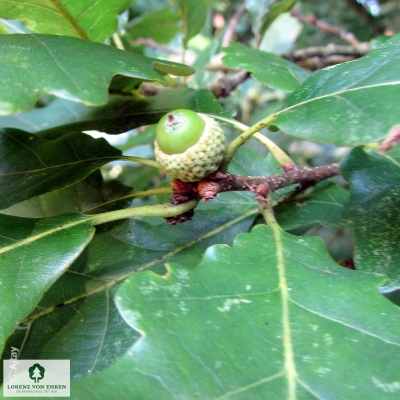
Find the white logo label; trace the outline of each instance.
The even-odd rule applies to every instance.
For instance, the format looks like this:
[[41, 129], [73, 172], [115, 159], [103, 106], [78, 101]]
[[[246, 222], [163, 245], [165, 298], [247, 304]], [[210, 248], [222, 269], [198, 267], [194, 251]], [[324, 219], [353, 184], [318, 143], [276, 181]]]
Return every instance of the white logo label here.
[[10, 360], [3, 360], [3, 393], [4, 397], [70, 397], [70, 360], [22, 360], [12, 359]]

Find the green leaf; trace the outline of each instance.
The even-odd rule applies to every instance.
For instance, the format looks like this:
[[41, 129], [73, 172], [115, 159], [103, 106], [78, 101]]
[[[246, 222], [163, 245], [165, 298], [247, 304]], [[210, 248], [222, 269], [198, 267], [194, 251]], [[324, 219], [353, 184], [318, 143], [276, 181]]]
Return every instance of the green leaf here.
[[44, 194], [16, 204], [1, 212], [10, 215], [32, 218], [45, 218], [54, 216], [69, 212], [78, 212], [87, 214], [105, 212], [125, 208], [132, 202], [132, 198], [126, 197], [132, 191], [132, 187], [128, 187], [115, 180], [104, 182], [100, 171], [96, 170], [86, 178], [70, 186]]
[[0, 182], [0, 209], [4, 209], [14, 204], [56, 189], [69, 186], [83, 179], [102, 165], [118, 158], [122, 153], [113, 147], [104, 139], [95, 139], [85, 134], [80, 133], [67, 135], [55, 140], [47, 140], [23, 131], [12, 129], [0, 130], [0, 157], [1, 161]]
[[260, 35], [263, 36], [266, 31], [276, 18], [283, 13], [288, 12], [294, 5], [297, 1], [298, 0], [277, 0], [279, 1], [274, 1], [272, 5], [271, 5], [268, 13], [263, 21], [262, 25], [260, 29]]
[[1, 20], [0, 21], [0, 33], [1, 35], [6, 34], [10, 33], [8, 32], [8, 28], [4, 25], [3, 24]]
[[203, 27], [205, 23], [209, 7], [213, 5], [217, 0], [190, 1], [192, 0], [171, 0], [176, 7], [183, 24], [182, 28], [183, 38], [183, 42], [185, 49], [188, 41], [198, 33]]
[[[376, 290], [379, 280], [338, 266], [328, 256], [321, 241], [316, 238], [297, 238], [279, 230], [264, 226], [255, 228], [250, 234], [242, 234], [236, 239], [233, 249], [222, 245], [210, 247], [198, 268], [179, 268], [174, 266], [163, 276], [148, 272], [135, 275], [126, 280], [117, 293], [116, 302], [121, 315], [130, 326], [141, 333], [142, 337], [117, 364], [98, 374], [72, 383], [72, 393], [81, 399], [86, 396], [121, 397], [128, 393], [131, 398], [172, 399], [207, 399], [224, 398], [247, 399], [285, 399], [304, 398], [361, 399], [386, 397], [385, 386], [397, 381], [400, 366], [399, 333], [400, 309], [380, 295]], [[351, 365], [351, 374], [343, 365]]]
[[126, 30], [128, 36], [130, 40], [135, 40], [139, 38], [150, 38], [159, 43], [167, 44], [172, 40], [181, 29], [177, 22], [179, 19], [179, 15], [169, 7], [166, 7], [159, 10], [145, 14], [138, 20], [135, 20], [130, 23]]
[[157, 123], [162, 116], [175, 109], [184, 108], [209, 114], [231, 117], [232, 113], [223, 109], [214, 96], [208, 90], [191, 90], [185, 87], [170, 89], [158, 95], [142, 99], [136, 99], [123, 96], [110, 96], [110, 100], [105, 106], [97, 107], [90, 107], [60, 99], [55, 100], [45, 107], [37, 108], [26, 113], [0, 118], [0, 127], [14, 127], [32, 132], [46, 130], [40, 135], [47, 135], [94, 130], [110, 133], [121, 133], [138, 127]]
[[392, 38], [367, 55], [357, 60], [327, 68], [313, 75], [288, 98], [277, 115], [274, 125], [288, 133], [304, 139], [341, 146], [347, 146], [372, 142], [383, 139], [391, 127], [400, 122], [400, 75], [398, 66], [400, 62], [400, 34]]
[[[29, 318], [27, 323], [19, 327], [6, 343], [5, 350], [3, 355], [5, 359], [9, 359], [9, 349], [17, 345], [23, 356], [32, 359], [71, 359], [71, 378], [75, 379], [101, 371], [116, 362], [129, 348], [137, 340], [138, 335], [130, 329], [119, 315], [113, 300], [116, 287], [110, 289], [106, 288], [94, 294], [90, 289], [88, 296], [85, 296], [85, 284], [92, 284], [93, 280], [74, 279], [74, 275], [82, 274], [82, 271], [71, 268], [62, 277], [63, 286], [57, 285], [46, 292], [45, 298], [34, 313], [34, 318]], [[60, 302], [56, 304], [50, 301], [56, 299], [55, 290], [64, 292], [66, 296], [72, 296], [71, 304]], [[73, 298], [76, 293], [83, 294], [80, 298]], [[81, 267], [83, 263], [78, 259]]]
[[[136, 192], [137, 191], [145, 190], [152, 186], [152, 182], [160, 180], [160, 171], [156, 168], [146, 165], [133, 166], [132, 163], [127, 165], [123, 165], [122, 171], [118, 176], [118, 180], [122, 182], [126, 186], [134, 188]], [[169, 198], [168, 200], [165, 202], [169, 202]]]
[[[131, 218], [112, 228], [96, 234], [87, 249], [55, 284], [49, 290], [38, 307], [27, 320], [25, 324], [20, 326], [8, 342], [22, 349], [20, 357], [25, 359], [40, 358], [58, 359], [62, 357], [71, 360], [71, 375], [76, 378], [98, 372], [114, 363], [137, 340], [138, 334], [125, 325], [114, 308], [113, 300], [115, 291], [126, 278], [145, 268], [151, 268], [161, 273], [165, 271], [164, 263], [172, 261], [178, 262], [184, 257], [190, 265], [197, 265], [206, 249], [215, 242], [231, 244], [236, 234], [249, 229], [257, 212], [255, 202], [250, 200], [247, 194], [224, 193], [211, 204], [203, 203], [195, 212], [193, 219], [181, 225], [172, 226], [158, 220], [150, 223]], [[58, 252], [60, 245], [55, 248], [49, 248], [49, 251]]]
[[240, 68], [252, 72], [252, 76], [262, 84], [273, 88], [285, 90], [290, 92], [296, 90], [299, 85], [309, 77], [310, 73], [294, 64], [274, 54], [255, 49], [249, 48], [239, 43], [231, 42], [230, 46], [223, 49], [227, 54], [221, 59], [226, 66], [234, 68]]
[[275, 19], [281, 14], [290, 10], [296, 2], [298, 0], [252, 0], [247, 2], [246, 6], [247, 10], [251, 13], [254, 19], [253, 28], [257, 42], [260, 42], [262, 38], [266, 31]]
[[261, 50], [272, 53], [282, 55], [286, 53], [290, 53], [297, 46], [296, 44], [303, 29], [303, 24], [289, 13], [283, 13], [276, 18], [271, 25], [262, 38], [262, 39], [258, 48]]
[[132, 148], [132, 147], [144, 145], [149, 144], [153, 144], [155, 139], [156, 130], [156, 126], [155, 124], [147, 126], [144, 130], [142, 130], [138, 135], [130, 137], [127, 141], [125, 145], [126, 148]]
[[29, 132], [37, 132], [54, 127], [66, 124], [78, 122], [83, 119], [95, 109], [94, 107], [86, 106], [83, 104], [58, 98], [54, 98], [49, 104], [44, 107], [37, 107], [22, 113], [0, 117], [0, 129], [5, 128], [15, 128]]
[[40, 97], [45, 94], [52, 94], [58, 97], [97, 106], [108, 103], [108, 86], [113, 76], [119, 74], [143, 80], [156, 81], [164, 81], [163, 74], [168, 73], [179, 75], [189, 75], [193, 73], [192, 68], [176, 63], [154, 59], [131, 53], [98, 43], [92, 43], [75, 38], [49, 35], [27, 35], [16, 34], [3, 36], [0, 42], [0, 79], [4, 82], [0, 96], [0, 115], [6, 115], [26, 111], [32, 108]]
[[5, 33], [9, 33], [13, 34], [18, 33], [29, 33], [29, 32], [22, 22], [17, 20], [11, 20], [0, 18], [0, 23], [5, 27], [3, 28], [7, 30], [6, 31]]
[[247, 0], [245, 4], [247, 12], [251, 15], [253, 19], [253, 23], [251, 25], [252, 30], [257, 41], [261, 38], [261, 27], [265, 19], [268, 14], [269, 8], [271, 4], [274, 0]]
[[67, 269], [87, 245], [93, 237], [94, 229], [91, 224], [82, 220], [82, 216], [77, 214], [70, 214], [49, 219], [38, 220], [13, 217], [0, 214], [0, 295], [1, 299], [0, 306], [0, 346], [3, 350], [5, 340], [14, 331], [20, 321], [28, 315], [36, 306], [45, 292]]
[[18, 0], [7, 0], [0, 3], [0, 17], [8, 19], [13, 19], [26, 21], [27, 27], [32, 31], [37, 33], [52, 34], [77, 37], [87, 40], [102, 42], [116, 31], [118, 15], [127, 8], [130, 2], [129, 0], [107, 0], [103, 1], [83, 0], [77, 2], [74, 0], [65, 0], [61, 2], [56, 2], [49, 0], [27, 0], [22, 2]]
[[[22, 348], [20, 357], [27, 359], [39, 358], [58, 359], [62, 358], [71, 360], [71, 375], [76, 378], [92, 374], [112, 365], [134, 343], [138, 336], [136, 332], [126, 326], [114, 308], [114, 293], [122, 282], [128, 277], [145, 268], [150, 268], [161, 273], [165, 272], [165, 263], [183, 260], [193, 267], [199, 263], [206, 249], [214, 243], [232, 244], [234, 237], [250, 228], [258, 211], [253, 194], [244, 193], [222, 193], [210, 203], [200, 203], [192, 220], [177, 226], [166, 225], [163, 220], [147, 219], [147, 221], [131, 219], [112, 227], [106, 226], [97, 233], [88, 247], [68, 270], [46, 293], [40, 304], [28, 319], [26, 324], [20, 326], [9, 339], [8, 344]], [[234, 164], [241, 167], [245, 173], [252, 175], [268, 170], [266, 161], [251, 151], [242, 149], [236, 155]], [[9, 358], [8, 347], [2, 357]]]
[[275, 161], [271, 155], [264, 157], [260, 156], [248, 147], [242, 146], [238, 150], [235, 154], [233, 159], [229, 165], [229, 172], [236, 175], [247, 176], [255, 176], [272, 175], [282, 173], [282, 169], [280, 167]]
[[[374, 153], [366, 153], [360, 148], [355, 148], [342, 163], [341, 170], [344, 177], [351, 185], [351, 194], [349, 202], [344, 208], [343, 217], [353, 222], [355, 231], [356, 243], [354, 259], [357, 269], [388, 278], [382, 290], [387, 291], [400, 287], [399, 267], [400, 263], [400, 215], [398, 211], [400, 207], [400, 165], [399, 161], [387, 155]], [[400, 156], [400, 148], [395, 151]]]
[[324, 180], [317, 184], [309, 195], [302, 199], [279, 206], [274, 209], [277, 220], [279, 224], [283, 229], [287, 230], [318, 223], [328, 227], [346, 227], [350, 225], [340, 217], [344, 204], [348, 199], [348, 192], [342, 187], [329, 180]]

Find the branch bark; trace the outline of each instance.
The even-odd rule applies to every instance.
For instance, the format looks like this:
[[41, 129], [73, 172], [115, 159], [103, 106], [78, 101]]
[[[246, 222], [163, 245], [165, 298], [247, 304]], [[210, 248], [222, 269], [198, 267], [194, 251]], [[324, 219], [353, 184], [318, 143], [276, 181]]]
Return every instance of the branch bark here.
[[345, 45], [340, 45], [330, 44], [326, 46], [318, 46], [301, 49], [288, 53], [282, 55], [282, 57], [297, 64], [302, 67], [307, 69], [314, 70], [341, 63], [357, 59], [369, 53], [372, 49], [370, 43], [358, 43], [360, 44], [351, 46]]
[[213, 181], [219, 184], [219, 192], [232, 191], [251, 191], [257, 186], [262, 184], [267, 185], [270, 192], [295, 184], [306, 185], [312, 185], [322, 180], [339, 174], [339, 164], [329, 164], [324, 166], [310, 167], [287, 166], [288, 172], [276, 175], [257, 177], [244, 177], [228, 174], [221, 174], [217, 173]]
[[[339, 164], [329, 164], [324, 166], [310, 167], [298, 167], [291, 164], [284, 164], [283, 169], [288, 172], [271, 176], [247, 177], [234, 175], [217, 171], [199, 182], [183, 182], [176, 178], [172, 182], [173, 194], [171, 198], [171, 203], [176, 205], [192, 201], [197, 201], [200, 197], [205, 201], [210, 201], [222, 192], [233, 191], [250, 191], [255, 193], [257, 201], [261, 204], [267, 203], [267, 197], [274, 191], [295, 184], [299, 184], [301, 189], [313, 185], [322, 180], [339, 174]], [[168, 223], [173, 225], [182, 223], [191, 219], [193, 215], [192, 209], [180, 215], [165, 219]]]
[[219, 98], [224, 97], [228, 97], [231, 92], [241, 83], [248, 79], [250, 76], [249, 72], [243, 70], [230, 77], [226, 76], [223, 77], [207, 89], [212, 92], [215, 97]]
[[172, 181], [173, 195], [171, 199], [173, 204], [179, 204], [186, 201], [200, 197], [205, 201], [209, 201], [218, 195], [218, 193], [230, 191], [250, 191], [255, 193], [264, 197], [276, 190], [295, 184], [299, 184], [302, 186], [308, 186], [313, 185], [324, 179], [326, 179], [339, 174], [339, 164], [334, 163], [323, 166], [311, 167], [298, 167], [291, 164], [285, 164], [283, 167], [286, 172], [281, 174], [266, 176], [239, 176], [218, 171], [212, 174], [199, 182], [183, 182], [176, 178]]
[[360, 43], [352, 32], [348, 32], [342, 28], [331, 25], [321, 20], [317, 19], [314, 14], [310, 14], [306, 16], [302, 14], [299, 10], [293, 8], [291, 11], [291, 15], [306, 24], [312, 25], [324, 32], [333, 34], [338, 36], [352, 45], [357, 45]]

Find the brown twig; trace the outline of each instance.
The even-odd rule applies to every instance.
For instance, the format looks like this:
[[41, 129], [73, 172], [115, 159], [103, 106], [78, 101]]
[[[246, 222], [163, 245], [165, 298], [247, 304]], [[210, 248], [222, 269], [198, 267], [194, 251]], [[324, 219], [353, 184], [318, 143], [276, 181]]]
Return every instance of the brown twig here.
[[315, 14], [310, 14], [306, 16], [301, 13], [298, 9], [293, 8], [291, 11], [291, 15], [306, 24], [312, 25], [324, 32], [333, 34], [338, 36], [352, 45], [357, 45], [360, 43], [353, 33], [347, 31], [340, 27], [336, 27], [316, 18]]
[[180, 53], [173, 49], [167, 46], [158, 43], [152, 39], [150, 38], [139, 38], [132, 42], [132, 45], [142, 46], [146, 46], [167, 53], [174, 55], [179, 55]]
[[[301, 189], [315, 184], [323, 180], [339, 174], [339, 164], [332, 164], [316, 167], [298, 167], [291, 164], [286, 164], [284, 169], [286, 173], [269, 176], [251, 177], [246, 177], [223, 173], [218, 171], [208, 176], [209, 177], [198, 182], [185, 183], [175, 178], [172, 182], [173, 194], [171, 198], [171, 202], [176, 205], [191, 200], [198, 200], [202, 197], [204, 201], [210, 201], [216, 197], [220, 192], [235, 191], [250, 191], [256, 194], [256, 200], [260, 203], [265, 203], [267, 198], [272, 192], [287, 186], [295, 184], [299, 184]], [[193, 215], [192, 209], [190, 212], [171, 218], [166, 218], [167, 223], [175, 225], [182, 223], [191, 219]]]
[[147, 82], [142, 82], [141, 87], [140, 93], [142, 96], [149, 97], [157, 95], [162, 93], [169, 89], [168, 88], [157, 83]]
[[386, 139], [384, 139], [380, 146], [378, 150], [380, 152], [386, 152], [390, 150], [396, 146], [400, 144], [400, 126], [395, 126], [390, 132]]
[[221, 53], [214, 57], [214, 59], [206, 66], [206, 70], [210, 72], [236, 73], [241, 71], [239, 68], [235, 68], [229, 67], [223, 64], [221, 60], [224, 54], [222, 53]]
[[[207, 89], [214, 94], [214, 96], [218, 98], [223, 97], [227, 97], [238, 85], [250, 77], [250, 73], [246, 71], [238, 71], [237, 73], [231, 76], [224, 76], [217, 81]], [[231, 19], [225, 32], [222, 42], [221, 46], [222, 48], [228, 46], [232, 38], [237, 25], [239, 21], [244, 14], [246, 10], [246, 0], [244, 0], [242, 4], [234, 15]], [[224, 68], [222, 64], [218, 64], [217, 71], [229, 72], [233, 70]], [[210, 64], [207, 68], [207, 70], [211, 71], [213, 67], [213, 64]]]
[[325, 46], [321, 46], [311, 47], [293, 51], [289, 53], [283, 54], [284, 58], [294, 62], [304, 68], [314, 70], [341, 63], [354, 60], [363, 56], [370, 52], [372, 49], [370, 43], [361, 43], [356, 46], [347, 46], [332, 44]]
[[244, 70], [239, 72], [232, 76], [225, 76], [220, 79], [215, 83], [208, 87], [209, 91], [214, 94], [214, 96], [218, 98], [223, 97], [227, 97], [238, 85], [246, 80], [250, 77], [250, 73]]
[[232, 38], [237, 25], [239, 21], [244, 14], [246, 10], [246, 0], [244, 0], [241, 6], [234, 15], [231, 19], [229, 23], [226, 31], [222, 40], [222, 47], [224, 47], [228, 46]]
[[249, 187], [256, 187], [261, 184], [266, 184], [269, 188], [269, 192], [272, 192], [287, 186], [295, 184], [308, 185], [313, 184], [336, 175], [339, 173], [339, 165], [335, 163], [316, 167], [295, 167], [291, 170], [282, 174], [258, 177], [244, 177], [228, 174], [215, 173], [215, 179], [211, 175], [211, 179], [217, 182], [220, 187], [220, 192], [231, 191], [245, 191], [249, 190]]
[[[198, 182], [185, 183], [175, 178], [172, 182], [173, 194], [171, 198], [171, 202], [176, 205], [191, 200], [198, 200], [202, 197], [204, 201], [210, 201], [222, 192], [233, 191], [250, 191], [256, 194], [256, 200], [260, 203], [265, 203], [267, 198], [272, 192], [287, 186], [295, 184], [299, 184], [301, 188], [316, 184], [320, 181], [339, 174], [339, 164], [332, 164], [316, 167], [298, 167], [291, 164], [285, 164], [285, 173], [269, 176], [251, 177], [246, 177], [223, 173], [218, 171], [208, 176], [209, 177]], [[193, 215], [192, 209], [190, 212], [174, 217], [165, 219], [168, 223], [173, 225], [182, 223], [191, 219]]]

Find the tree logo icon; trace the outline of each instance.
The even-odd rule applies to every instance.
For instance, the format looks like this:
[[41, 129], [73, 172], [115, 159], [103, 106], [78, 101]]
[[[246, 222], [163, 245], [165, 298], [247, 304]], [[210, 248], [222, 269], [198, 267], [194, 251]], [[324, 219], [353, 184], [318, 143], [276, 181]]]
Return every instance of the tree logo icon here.
[[36, 363], [30, 367], [28, 371], [29, 371], [29, 377], [37, 383], [42, 379], [44, 378], [45, 370], [45, 368], [40, 365], [41, 364]]

